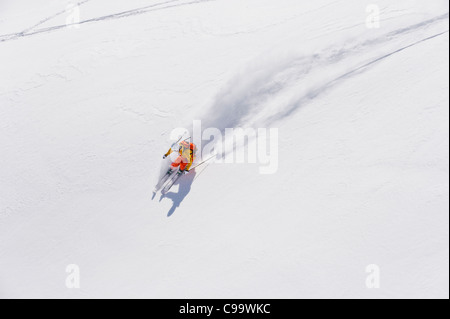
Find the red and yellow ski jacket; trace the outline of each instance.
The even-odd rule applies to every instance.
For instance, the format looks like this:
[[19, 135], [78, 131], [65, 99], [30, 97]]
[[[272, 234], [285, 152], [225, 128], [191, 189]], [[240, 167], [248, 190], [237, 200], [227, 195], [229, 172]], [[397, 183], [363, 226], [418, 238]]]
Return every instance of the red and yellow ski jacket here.
[[[179, 165], [181, 170], [187, 169], [188, 170], [190, 169], [193, 163], [196, 158], [195, 154], [190, 148], [190, 144], [185, 142], [181, 142], [180, 145], [179, 152], [179, 156], [172, 166], [178, 167]], [[173, 149], [169, 149], [169, 150], [165, 155], [166, 157], [173, 153]]]

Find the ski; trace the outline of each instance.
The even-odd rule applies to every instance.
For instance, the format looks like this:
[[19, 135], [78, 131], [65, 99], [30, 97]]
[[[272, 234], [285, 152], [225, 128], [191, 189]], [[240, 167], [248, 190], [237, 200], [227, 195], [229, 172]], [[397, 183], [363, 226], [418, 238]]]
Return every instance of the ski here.
[[164, 185], [172, 174], [173, 174], [173, 172], [170, 168], [169, 170], [160, 181], [156, 186], [154, 190], [154, 193], [158, 192]]
[[161, 192], [163, 195], [167, 194], [170, 190], [183, 175], [184, 174], [180, 171], [178, 171], [176, 175], [166, 184], [164, 188]]

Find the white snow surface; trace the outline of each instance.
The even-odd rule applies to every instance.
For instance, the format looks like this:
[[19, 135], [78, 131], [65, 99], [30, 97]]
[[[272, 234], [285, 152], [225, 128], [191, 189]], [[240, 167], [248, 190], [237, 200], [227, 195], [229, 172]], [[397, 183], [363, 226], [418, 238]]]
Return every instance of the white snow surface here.
[[[69, 0], [0, 0], [0, 298], [449, 298], [449, 28], [448, 1], [272, 0], [79, 0], [80, 25], [67, 25]], [[152, 190], [161, 172], [163, 154], [171, 144], [169, 134], [175, 127], [189, 127], [194, 119], [216, 128], [248, 127], [279, 128], [279, 169], [274, 175], [261, 175], [257, 164], [212, 164], [200, 173], [188, 175], [163, 199], [159, 194], [152, 200]], [[73, 264], [80, 266], [80, 289], [68, 289], [66, 266]], [[374, 264], [380, 267], [380, 289], [368, 289], [366, 266]], [[380, 8], [380, 28], [368, 28], [366, 8], [371, 3]]]

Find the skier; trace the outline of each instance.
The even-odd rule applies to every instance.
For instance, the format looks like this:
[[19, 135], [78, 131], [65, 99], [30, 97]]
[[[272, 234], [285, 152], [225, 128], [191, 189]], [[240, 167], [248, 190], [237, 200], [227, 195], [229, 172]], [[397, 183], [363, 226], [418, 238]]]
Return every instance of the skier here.
[[[179, 149], [179, 156], [171, 165], [171, 170], [173, 171], [179, 167], [179, 171], [178, 174], [188, 173], [193, 163], [196, 158], [197, 146], [193, 143], [189, 143], [185, 141], [181, 141]], [[172, 148], [162, 157], [165, 159], [173, 152]]]

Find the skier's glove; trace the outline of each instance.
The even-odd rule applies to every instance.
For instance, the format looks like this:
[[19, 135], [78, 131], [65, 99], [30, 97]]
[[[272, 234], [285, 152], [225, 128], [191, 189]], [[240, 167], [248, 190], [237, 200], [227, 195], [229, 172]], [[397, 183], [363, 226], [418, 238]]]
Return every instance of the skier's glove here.
[[163, 159], [166, 159], [168, 157], [165, 155], [164, 154]]

